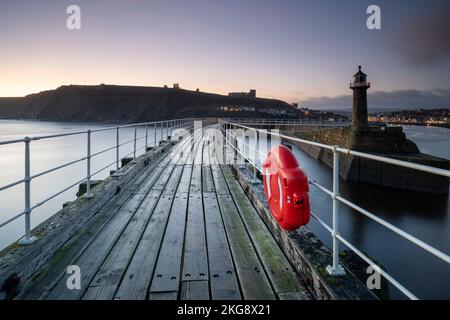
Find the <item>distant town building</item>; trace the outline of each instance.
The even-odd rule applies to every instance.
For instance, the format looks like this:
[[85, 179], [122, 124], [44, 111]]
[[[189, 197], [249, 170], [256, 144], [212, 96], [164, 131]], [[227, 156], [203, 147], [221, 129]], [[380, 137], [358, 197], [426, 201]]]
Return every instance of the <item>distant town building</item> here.
[[227, 95], [229, 96], [232, 97], [241, 97], [256, 98], [256, 90], [252, 89], [248, 92], [231, 92]]
[[253, 106], [235, 105], [226, 105], [228, 106], [223, 106], [219, 107], [220, 109], [221, 110], [227, 112], [255, 112], [256, 110], [257, 109]]

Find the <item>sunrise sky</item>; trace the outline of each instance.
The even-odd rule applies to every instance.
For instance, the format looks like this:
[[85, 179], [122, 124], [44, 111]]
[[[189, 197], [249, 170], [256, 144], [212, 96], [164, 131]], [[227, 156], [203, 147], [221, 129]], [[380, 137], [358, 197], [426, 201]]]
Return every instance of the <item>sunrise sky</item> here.
[[[358, 65], [362, 65], [372, 84], [373, 102], [406, 104], [421, 102], [438, 106], [450, 105], [450, 6], [447, 1], [427, 1], [423, 0], [387, 1], [344, 0], [340, 1], [260, 0], [140, 0], [115, 1], [111, 0], [98, 0], [10, 1], [0, 0], [0, 96], [19, 96], [54, 88], [64, 84], [116, 84], [158, 86], [179, 82], [182, 88], [221, 93], [256, 89], [258, 96], [281, 99], [321, 107], [337, 105], [351, 93], [348, 84]], [[381, 6], [382, 30], [368, 30], [366, 26], [366, 9], [371, 3]], [[67, 30], [66, 25], [66, 9], [71, 3], [81, 7], [81, 30]]]

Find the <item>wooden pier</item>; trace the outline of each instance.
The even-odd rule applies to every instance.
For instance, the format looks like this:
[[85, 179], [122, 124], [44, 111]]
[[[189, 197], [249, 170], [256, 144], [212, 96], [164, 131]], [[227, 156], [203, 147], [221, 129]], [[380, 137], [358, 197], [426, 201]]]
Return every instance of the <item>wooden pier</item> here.
[[[43, 270], [37, 273], [17, 298], [24, 299], [117, 299], [121, 300], [138, 299], [251, 299], [311, 299], [304, 285], [227, 165], [218, 164], [211, 142], [212, 132], [206, 130], [203, 136], [193, 135], [193, 144], [184, 139], [150, 163], [97, 213], [95, 217], [54, 254]], [[67, 265], [78, 265], [81, 272], [81, 289], [68, 289], [66, 282], [69, 276], [66, 272]]]

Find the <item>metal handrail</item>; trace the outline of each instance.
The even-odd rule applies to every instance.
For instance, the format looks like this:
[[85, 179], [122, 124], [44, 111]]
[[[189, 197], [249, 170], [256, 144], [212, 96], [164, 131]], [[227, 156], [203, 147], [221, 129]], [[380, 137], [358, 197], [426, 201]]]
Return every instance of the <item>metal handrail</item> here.
[[[123, 157], [131, 156], [136, 157], [137, 152], [148, 147], [149, 126], [153, 126], [154, 134], [153, 145], [157, 146], [157, 135], [160, 134], [160, 140], [163, 140], [163, 136], [167, 137], [176, 129], [186, 127], [192, 127], [191, 123], [193, 119], [188, 118], [184, 119], [176, 119], [160, 121], [139, 123], [117, 126], [68, 132], [56, 134], [29, 137], [25, 137], [21, 139], [16, 139], [0, 141], [0, 146], [19, 143], [25, 143], [25, 174], [24, 178], [8, 184], [0, 186], [0, 192], [8, 189], [23, 183], [25, 184], [24, 201], [25, 203], [23, 211], [0, 223], [0, 228], [14, 221], [25, 214], [25, 236], [18, 242], [21, 244], [31, 244], [35, 239], [31, 235], [31, 228], [30, 217], [31, 211], [39, 207], [82, 182], [86, 181], [86, 192], [83, 197], [88, 198], [92, 198], [91, 187], [91, 177], [116, 164], [116, 169], [114, 177], [120, 178], [119, 169], [119, 155], [120, 147], [133, 142], [133, 151]], [[31, 141], [36, 141], [85, 134], [87, 137], [87, 149], [86, 156], [80, 158], [37, 173], [33, 175], [30, 174], [30, 162], [31, 158], [30, 145]], [[30, 192], [32, 180], [86, 160], [87, 165], [86, 168], [86, 177], [54, 193], [41, 201], [31, 205]], [[94, 132], [109, 131], [116, 130], [116, 145], [106, 148], [95, 153], [91, 153], [91, 134]], [[114, 161], [93, 173], [91, 173], [90, 163], [92, 158], [99, 155], [112, 150], [116, 150], [116, 156]], [[123, 128], [134, 128], [134, 138], [124, 142], [120, 142], [119, 132]], [[137, 128], [145, 126], [145, 135], [137, 137]], [[137, 149], [136, 142], [145, 138], [145, 145]]]
[[[382, 219], [367, 210], [340, 196], [339, 191], [339, 154], [352, 155], [404, 167], [442, 176], [450, 177], [450, 170], [446, 170], [399, 160], [356, 151], [341, 147], [322, 144], [277, 133], [269, 132], [265, 130], [250, 127], [235, 123], [229, 122], [219, 119], [222, 135], [226, 134], [232, 136], [234, 135], [228, 131], [232, 128], [242, 128], [271, 135], [288, 140], [299, 142], [327, 149], [333, 152], [333, 188], [331, 191], [313, 180], [308, 182], [319, 190], [330, 196], [333, 202], [332, 215], [332, 226], [330, 226], [312, 212], [311, 215], [315, 220], [331, 234], [333, 242], [332, 254], [333, 264], [327, 267], [328, 273], [332, 276], [339, 276], [345, 274], [345, 270], [339, 263], [339, 242], [343, 243], [365, 261], [374, 267], [378, 273], [385, 277], [388, 281], [409, 298], [415, 300], [419, 298], [411, 292], [380, 267], [366, 255], [359, 250], [340, 234], [338, 229], [339, 207], [339, 203], [343, 203], [412, 243], [445, 262], [450, 264], [450, 256]], [[245, 154], [234, 147], [232, 142], [225, 138], [225, 141], [250, 162], [246, 157]]]
[[386, 163], [400, 166], [425, 172], [443, 176], [450, 177], [450, 170], [447, 170], [438, 168], [395, 159], [362, 152], [357, 151], [346, 148], [319, 143], [311, 141], [282, 134], [276, 133], [271, 132], [264, 129], [253, 128], [248, 126], [227, 122], [221, 120], [222, 123], [231, 124], [234, 126], [265, 133], [266, 134], [271, 135], [288, 140], [307, 144], [333, 151], [334, 147], [336, 152], [341, 153], [345, 155], [352, 155], [368, 159]]
[[232, 118], [228, 120], [227, 118], [228, 122], [239, 124], [251, 124], [274, 125], [284, 126], [293, 125], [305, 125], [316, 126], [320, 125], [329, 126], [338, 126], [336, 125], [343, 126], [352, 124], [350, 121], [335, 120], [329, 121], [331, 120], [321, 120], [299, 119], [263, 119], [241, 118]]
[[[257, 165], [254, 161], [249, 158], [245, 158], [245, 156], [243, 157], [257, 170], [261, 173], [262, 173], [262, 171]], [[235, 147], [224, 135], [224, 140], [228, 143], [229, 143], [231, 147], [232, 147], [238, 152], [242, 155], [242, 153], [237, 149], [239, 148]], [[223, 133], [222, 134], [223, 136]]]

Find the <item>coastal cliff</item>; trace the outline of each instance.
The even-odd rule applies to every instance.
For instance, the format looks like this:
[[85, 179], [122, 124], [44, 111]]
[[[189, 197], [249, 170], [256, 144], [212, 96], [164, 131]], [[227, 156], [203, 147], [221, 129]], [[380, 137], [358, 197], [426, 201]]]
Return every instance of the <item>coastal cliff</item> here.
[[[247, 97], [232, 97], [223, 95], [173, 88], [103, 85], [93, 86], [85, 86], [71, 85], [18, 98], [0, 98], [0, 118], [63, 121], [119, 121], [128, 122], [149, 121], [175, 118], [198, 117], [230, 117], [237, 116], [241, 117], [254, 116], [255, 112], [268, 115], [269, 110], [278, 110], [283, 117], [294, 114], [294, 110], [292, 106], [285, 102], [278, 100]], [[247, 111], [233, 112], [222, 110], [222, 106], [236, 106], [247, 107]]]

